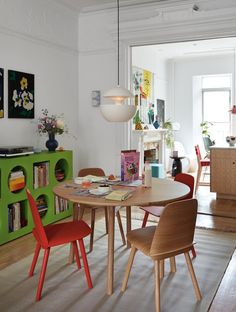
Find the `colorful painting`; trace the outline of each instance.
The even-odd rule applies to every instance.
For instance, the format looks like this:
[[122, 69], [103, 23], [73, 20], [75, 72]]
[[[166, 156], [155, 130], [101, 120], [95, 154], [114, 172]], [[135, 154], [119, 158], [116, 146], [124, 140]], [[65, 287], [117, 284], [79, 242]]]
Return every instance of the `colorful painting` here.
[[[135, 98], [135, 104], [137, 107], [136, 120], [139, 119], [142, 124], [148, 125], [153, 124], [153, 123], [155, 119], [155, 114], [153, 100], [153, 73], [147, 70], [143, 69], [133, 66], [133, 91]], [[134, 118], [134, 122], [135, 124], [135, 120]]]
[[35, 103], [34, 84], [34, 75], [32, 74], [20, 72], [12, 70], [8, 70], [8, 118], [34, 118]]
[[4, 116], [4, 69], [0, 68], [0, 118], [3, 118]]

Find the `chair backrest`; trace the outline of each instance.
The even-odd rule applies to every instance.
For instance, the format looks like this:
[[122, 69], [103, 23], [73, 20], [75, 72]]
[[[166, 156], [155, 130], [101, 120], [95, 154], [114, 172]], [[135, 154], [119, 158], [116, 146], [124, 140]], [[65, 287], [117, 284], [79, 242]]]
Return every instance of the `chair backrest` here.
[[99, 168], [84, 168], [80, 170], [78, 174], [78, 177], [83, 177], [88, 175], [101, 176], [101, 177], [105, 176], [105, 171], [104, 173], [103, 169]]
[[150, 256], [154, 258], [166, 254], [174, 252], [177, 256], [178, 251], [186, 247], [187, 248], [192, 245], [193, 241], [197, 212], [197, 208], [198, 204], [196, 199], [188, 199], [180, 201], [171, 203], [166, 206], [162, 213], [158, 224], [156, 228], [155, 232], [151, 246], [150, 252]]
[[39, 242], [42, 247], [47, 248], [48, 244], [48, 240], [40, 217], [36, 203], [29, 190], [27, 188], [26, 192], [28, 199], [32, 215], [35, 227], [34, 230], [36, 231], [34, 232], [36, 240]]
[[202, 158], [200, 150], [199, 145], [196, 145], [195, 147], [196, 157], [197, 155], [198, 166], [201, 166], [201, 162]]
[[187, 196], [183, 199], [191, 199], [193, 197], [194, 187], [194, 177], [192, 175], [185, 173], [180, 173], [176, 175], [174, 180], [178, 182], [180, 182], [188, 186], [189, 186], [190, 190], [190, 191]]

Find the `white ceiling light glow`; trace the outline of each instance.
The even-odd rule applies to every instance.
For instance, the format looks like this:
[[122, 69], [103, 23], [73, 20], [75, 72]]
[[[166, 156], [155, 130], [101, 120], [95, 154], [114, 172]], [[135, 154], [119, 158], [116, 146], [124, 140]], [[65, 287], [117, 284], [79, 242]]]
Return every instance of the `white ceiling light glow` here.
[[132, 118], [135, 114], [136, 110], [136, 106], [125, 103], [126, 99], [131, 99], [133, 96], [131, 92], [127, 89], [120, 87], [119, 82], [119, 0], [117, 0], [117, 21], [118, 19], [117, 27], [118, 39], [117, 37], [118, 51], [117, 66], [118, 66], [117, 70], [118, 74], [118, 80], [117, 87], [111, 89], [104, 93], [104, 98], [108, 99], [108, 100], [112, 101], [112, 103], [106, 104], [102, 104], [100, 107], [101, 112], [103, 116], [107, 121], [114, 122], [126, 122]]

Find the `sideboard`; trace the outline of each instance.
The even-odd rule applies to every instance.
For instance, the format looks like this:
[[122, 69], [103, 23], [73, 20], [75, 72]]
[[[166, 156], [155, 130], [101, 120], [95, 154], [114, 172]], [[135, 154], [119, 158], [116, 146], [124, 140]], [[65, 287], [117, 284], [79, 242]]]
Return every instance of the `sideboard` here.
[[220, 147], [214, 146], [210, 148], [210, 159], [211, 163], [210, 172], [210, 192], [217, 192], [217, 198], [236, 199], [236, 147]]

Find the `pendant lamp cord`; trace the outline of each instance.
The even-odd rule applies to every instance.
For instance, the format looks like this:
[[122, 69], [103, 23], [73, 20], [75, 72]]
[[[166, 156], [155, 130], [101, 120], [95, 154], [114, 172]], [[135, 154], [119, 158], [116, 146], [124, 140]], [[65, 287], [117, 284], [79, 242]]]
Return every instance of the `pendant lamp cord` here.
[[117, 62], [118, 68], [117, 67], [118, 72], [118, 87], [119, 85], [119, 79], [120, 81], [119, 72], [119, 0], [117, 0], [117, 33], [118, 31], [117, 36], [117, 44], [118, 52], [117, 50], [118, 56]]
[[235, 78], [236, 78], [235, 71], [235, 64], [236, 66], [235, 62], [236, 64], [235, 60], [236, 56], [235, 51], [235, 47], [234, 49], [234, 56], [233, 67], [234, 65], [233, 70], [233, 86], [234, 84], [233, 93], [233, 105], [235, 105], [236, 101], [235, 103], [236, 98], [236, 94], [234, 93], [236, 93], [236, 89]]

